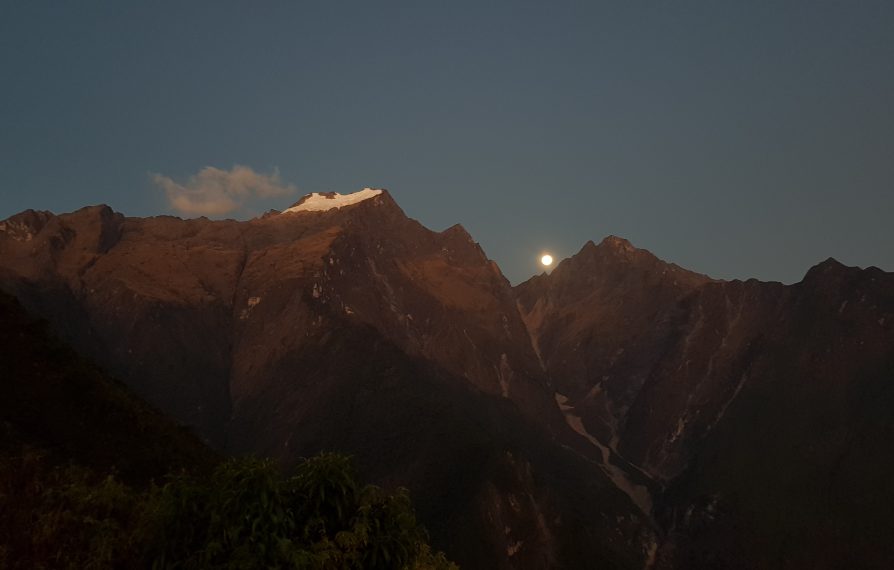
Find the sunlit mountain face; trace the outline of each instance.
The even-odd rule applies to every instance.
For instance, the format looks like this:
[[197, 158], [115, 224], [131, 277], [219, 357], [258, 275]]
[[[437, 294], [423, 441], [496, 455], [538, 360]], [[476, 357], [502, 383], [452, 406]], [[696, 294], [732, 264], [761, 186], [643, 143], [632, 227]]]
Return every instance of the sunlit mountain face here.
[[874, 268], [852, 268], [830, 259], [814, 267], [794, 286], [756, 281], [722, 281], [670, 264], [618, 237], [591, 242], [549, 271], [513, 288], [467, 231], [458, 225], [438, 233], [407, 217], [386, 190], [368, 188], [353, 194], [317, 193], [248, 221], [126, 217], [102, 205], [66, 214], [27, 211], [0, 222], [0, 287], [33, 315], [47, 320], [52, 331], [148, 402], [195, 433], [220, 455], [267, 455], [287, 467], [325, 450], [350, 454], [365, 477], [389, 488], [407, 486], [434, 546], [466, 568], [628, 568], [885, 567], [892, 562], [889, 479], [894, 473], [894, 388], [894, 275]]

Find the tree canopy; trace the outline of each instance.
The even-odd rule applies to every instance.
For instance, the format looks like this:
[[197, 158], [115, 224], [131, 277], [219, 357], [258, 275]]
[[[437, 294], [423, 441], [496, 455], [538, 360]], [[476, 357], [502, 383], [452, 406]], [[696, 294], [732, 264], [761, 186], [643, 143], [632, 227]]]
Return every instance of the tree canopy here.
[[387, 491], [373, 485], [361, 485], [348, 457], [326, 453], [303, 461], [288, 476], [270, 459], [230, 459], [218, 465], [209, 478], [183, 473], [170, 475], [164, 483], [140, 491], [121, 482], [113, 475], [99, 477], [83, 467], [44, 468], [37, 456], [27, 454], [5, 459], [0, 476], [0, 568], [53, 568], [252, 569], [259, 568], [456, 570], [442, 553], [432, 553], [424, 528], [417, 522], [407, 490]]

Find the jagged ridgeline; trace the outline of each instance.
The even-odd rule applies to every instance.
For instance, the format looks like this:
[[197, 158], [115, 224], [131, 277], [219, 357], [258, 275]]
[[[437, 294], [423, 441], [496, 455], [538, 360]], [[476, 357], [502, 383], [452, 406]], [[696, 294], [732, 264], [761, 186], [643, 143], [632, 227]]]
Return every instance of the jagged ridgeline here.
[[353, 195], [311, 194], [288, 209], [243, 222], [168, 217], [128, 218], [100, 205], [61, 215], [29, 210], [0, 223], [0, 286], [82, 353], [225, 456], [251, 454], [273, 458], [288, 470], [326, 449], [350, 454], [363, 478], [387, 488], [406, 487], [435, 548], [467, 568], [894, 568], [890, 511], [894, 505], [894, 446], [894, 276], [874, 268], [849, 268], [829, 259], [795, 285], [715, 280], [668, 263], [616, 236], [587, 245], [552, 271], [513, 288], [461, 225], [435, 232], [407, 217], [385, 190], [366, 189]]

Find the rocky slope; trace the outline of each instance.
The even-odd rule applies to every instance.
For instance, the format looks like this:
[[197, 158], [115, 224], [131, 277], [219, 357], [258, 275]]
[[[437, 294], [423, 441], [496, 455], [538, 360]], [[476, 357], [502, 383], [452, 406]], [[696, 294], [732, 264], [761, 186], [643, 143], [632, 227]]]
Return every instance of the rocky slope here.
[[433, 544], [466, 567], [511, 568], [886, 568], [894, 565], [891, 479], [894, 469], [894, 274], [824, 261], [797, 284], [718, 281], [665, 262], [617, 237], [587, 244], [553, 271], [513, 288], [461, 226], [433, 233], [405, 215], [386, 192], [368, 189], [353, 195], [313, 194], [288, 209], [246, 222], [125, 217], [99, 205], [63, 215], [26, 211], [0, 223], [0, 289], [13, 293], [31, 311], [48, 319], [58, 334], [223, 452], [271, 455], [287, 463], [326, 448], [354, 454], [368, 479], [410, 487], [421, 518], [432, 531]]
[[354, 454], [367, 475], [383, 483], [407, 485], [436, 546], [467, 567], [577, 567], [597, 562], [619, 567], [639, 568], [654, 550], [653, 524], [608, 477], [600, 454], [564, 422], [504, 276], [460, 226], [436, 233], [407, 218], [386, 192], [369, 191], [363, 199], [344, 201], [333, 195], [311, 195], [283, 214], [275, 213], [247, 222], [124, 217], [101, 205], [62, 215], [28, 211], [0, 223], [0, 287], [15, 294], [32, 311], [50, 320], [58, 332], [163, 410], [192, 427], [219, 450], [267, 454], [288, 462], [326, 448]]
[[129, 483], [144, 484], [152, 479], [161, 480], [166, 474], [183, 469], [207, 473], [221, 459], [186, 430], [136, 397], [121, 383], [108, 377], [94, 364], [86, 360], [50, 332], [48, 323], [27, 314], [17, 301], [8, 295], [0, 292], [0, 389], [0, 457], [38, 455], [50, 466], [76, 464], [104, 473], [113, 472]]
[[554, 385], [577, 416], [581, 429], [667, 487], [656, 499], [656, 514], [668, 533], [656, 567], [787, 568], [890, 567], [894, 553], [884, 538], [894, 530], [889, 514], [894, 498], [884, 480], [894, 474], [894, 450], [887, 444], [894, 432], [894, 276], [874, 268], [859, 270], [829, 260], [811, 269], [802, 282], [791, 286], [753, 281], [719, 282], [666, 263], [618, 238], [610, 237], [597, 246], [590, 243], [550, 274], [534, 278], [516, 288], [520, 309]]

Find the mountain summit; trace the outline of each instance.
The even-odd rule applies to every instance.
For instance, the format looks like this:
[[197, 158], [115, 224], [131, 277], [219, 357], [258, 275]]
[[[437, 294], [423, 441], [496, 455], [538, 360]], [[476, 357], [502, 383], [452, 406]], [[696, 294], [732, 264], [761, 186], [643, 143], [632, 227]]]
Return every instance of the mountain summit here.
[[49, 320], [55, 332], [170, 416], [187, 425], [221, 452], [268, 455], [288, 464], [324, 449], [353, 454], [367, 479], [409, 487], [436, 548], [470, 568], [749, 568], [782, 566], [794, 568], [887, 567], [894, 565], [891, 479], [894, 475], [894, 274], [825, 261], [796, 285], [715, 280], [664, 261], [615, 235], [587, 245], [553, 269], [514, 288], [461, 225], [435, 233], [407, 216], [385, 190], [368, 188], [350, 195], [312, 193], [287, 210], [248, 221], [126, 217], [101, 205], [66, 214], [27, 211], [0, 222], [0, 290], [14, 294], [31, 313]]
[[[651, 522], [605, 474], [599, 453], [565, 423], [520, 315], [508, 280], [460, 225], [436, 233], [407, 217], [385, 191], [369, 189], [345, 196], [312, 194], [284, 213], [246, 221], [124, 217], [104, 207], [83, 209], [70, 214], [27, 213], [6, 221], [0, 234], [0, 288], [15, 294], [29, 310], [51, 321], [58, 333], [165, 412], [188, 425], [220, 451], [272, 456], [287, 464], [326, 449], [353, 454], [368, 477], [384, 484], [408, 486], [437, 546], [468, 567], [505, 568], [536, 565], [543, 560], [566, 567], [585, 567], [592, 559], [638, 565], [656, 542]], [[559, 538], [572, 534], [588, 537], [579, 545]]]
[[894, 562], [894, 550], [874, 538], [894, 530], [889, 513], [894, 496], [878, 478], [881, 473], [894, 474], [894, 451], [884, 441], [894, 435], [894, 326], [894, 273], [846, 267], [832, 258], [810, 269], [802, 282], [790, 286], [756, 281], [717, 281], [666, 262], [612, 235], [598, 245], [590, 242], [548, 275], [537, 276], [515, 288], [520, 310], [568, 421], [617, 458], [639, 468], [662, 488], [653, 514], [669, 530], [656, 558], [655, 568], [725, 567], [742, 568], [789, 568], [888, 567]]
[[357, 192], [345, 195], [334, 192], [318, 193], [312, 193], [303, 197], [289, 208], [285, 209], [282, 213], [289, 213], [307, 211], [327, 211], [333, 209], [338, 209], [380, 196], [385, 192], [381, 189], [365, 188]]

